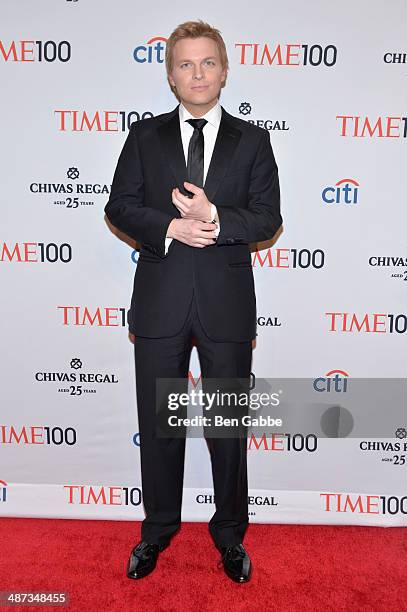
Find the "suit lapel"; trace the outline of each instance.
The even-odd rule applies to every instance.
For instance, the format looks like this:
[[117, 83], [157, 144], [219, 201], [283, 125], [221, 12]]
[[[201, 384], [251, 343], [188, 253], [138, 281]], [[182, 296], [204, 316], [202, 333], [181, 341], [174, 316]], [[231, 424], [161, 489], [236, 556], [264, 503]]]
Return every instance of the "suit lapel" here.
[[169, 165], [172, 171], [176, 181], [176, 186], [183, 189], [183, 184], [187, 179], [187, 172], [180, 130], [178, 105], [171, 114], [169, 119], [167, 120], [158, 127], [158, 134]]
[[224, 176], [228, 170], [241, 136], [241, 131], [232, 124], [232, 117], [222, 108], [222, 114], [217, 136], [210, 164], [208, 170], [204, 186], [204, 190], [208, 200], [212, 202]]
[[[208, 199], [212, 201], [221, 182], [227, 171], [241, 136], [241, 131], [233, 125], [231, 116], [222, 108], [222, 114], [218, 132], [210, 164], [208, 170], [204, 186], [205, 193]], [[183, 188], [184, 181], [187, 180], [187, 172], [180, 130], [179, 119], [179, 107], [177, 106], [167, 119], [158, 128], [158, 134], [169, 165], [175, 178], [178, 187]]]

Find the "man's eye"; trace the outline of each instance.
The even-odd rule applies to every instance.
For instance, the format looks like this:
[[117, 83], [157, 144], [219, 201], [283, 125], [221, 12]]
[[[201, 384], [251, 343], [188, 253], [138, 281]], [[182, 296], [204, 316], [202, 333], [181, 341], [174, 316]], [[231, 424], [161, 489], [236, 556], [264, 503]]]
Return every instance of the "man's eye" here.
[[183, 63], [182, 65], [181, 63], [181, 68], [182, 68], [189, 65], [189, 63]]
[[214, 61], [212, 60], [207, 60], [206, 63], [209, 64], [214, 65]]

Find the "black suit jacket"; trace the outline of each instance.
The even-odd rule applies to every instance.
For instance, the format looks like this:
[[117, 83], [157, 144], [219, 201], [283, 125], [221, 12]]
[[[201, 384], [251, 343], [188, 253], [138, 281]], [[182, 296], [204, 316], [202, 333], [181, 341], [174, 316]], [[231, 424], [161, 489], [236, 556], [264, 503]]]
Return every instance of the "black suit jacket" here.
[[221, 121], [204, 187], [207, 198], [217, 207], [220, 224], [220, 232], [216, 243], [202, 248], [191, 247], [174, 239], [165, 257], [165, 238], [169, 223], [175, 217], [182, 217], [170, 198], [172, 189], [177, 186], [182, 188], [187, 172], [181, 138], [178, 105], [173, 111], [133, 123], [120, 155], [114, 175], [110, 197], [104, 210], [111, 223], [141, 245], [134, 281], [133, 293], [128, 314], [129, 331], [136, 335], [154, 338], [171, 336], [179, 332], [186, 318], [194, 289], [201, 322], [208, 336], [215, 341], [249, 341], [256, 337], [256, 299], [249, 243], [271, 239], [282, 223], [278, 171], [268, 132], [231, 115], [222, 108]]

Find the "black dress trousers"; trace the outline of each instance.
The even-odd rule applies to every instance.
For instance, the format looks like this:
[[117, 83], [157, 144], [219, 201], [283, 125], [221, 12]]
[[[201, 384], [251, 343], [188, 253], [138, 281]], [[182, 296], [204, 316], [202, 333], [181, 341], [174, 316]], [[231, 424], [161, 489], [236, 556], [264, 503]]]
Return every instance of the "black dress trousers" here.
[[[240, 377], [249, 380], [252, 360], [252, 342], [214, 342], [207, 336], [200, 322], [196, 301], [193, 293], [188, 315], [180, 332], [172, 337], [152, 338], [137, 336], [134, 345], [135, 357], [137, 402], [140, 436], [141, 470], [144, 508], [146, 516], [142, 523], [141, 536], [146, 542], [166, 545], [180, 526], [184, 468], [185, 438], [159, 438], [155, 433], [156, 395], [156, 378], [185, 378], [185, 392], [187, 392], [189, 364], [193, 342], [197, 347], [203, 385], [205, 378]], [[243, 437], [225, 438], [206, 437], [211, 461], [216, 510], [209, 523], [209, 529], [217, 548], [242, 543], [248, 523], [247, 439]], [[176, 296], [174, 296], [174, 308], [176, 308]]]

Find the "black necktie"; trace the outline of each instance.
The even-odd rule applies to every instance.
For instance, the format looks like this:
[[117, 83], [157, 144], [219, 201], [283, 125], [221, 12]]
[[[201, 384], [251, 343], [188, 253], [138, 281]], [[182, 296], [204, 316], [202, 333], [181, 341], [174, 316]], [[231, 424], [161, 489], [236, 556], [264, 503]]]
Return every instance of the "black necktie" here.
[[188, 181], [199, 187], [203, 187], [204, 163], [204, 136], [202, 131], [207, 122], [207, 119], [188, 119], [187, 122], [194, 127], [194, 131], [189, 141], [188, 152], [188, 159], [187, 163]]

